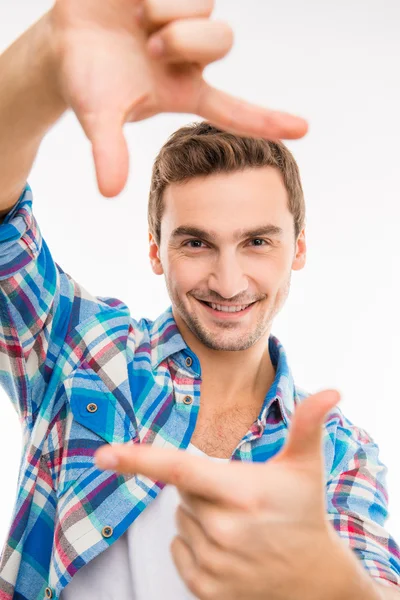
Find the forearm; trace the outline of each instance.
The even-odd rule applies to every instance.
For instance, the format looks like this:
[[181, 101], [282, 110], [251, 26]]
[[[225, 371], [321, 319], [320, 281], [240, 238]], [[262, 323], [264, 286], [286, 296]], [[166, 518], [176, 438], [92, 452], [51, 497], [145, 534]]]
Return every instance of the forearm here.
[[400, 600], [400, 589], [383, 585], [377, 580], [372, 578], [362, 564], [355, 554], [339, 537], [336, 532], [332, 532], [334, 540], [333, 546], [318, 569], [319, 577], [317, 575], [321, 599], [328, 600]]
[[48, 15], [46, 15], [28, 30], [0, 56], [0, 215], [6, 213], [16, 201], [30, 172], [41, 142], [46, 133], [66, 109], [65, 103], [58, 91], [56, 73], [50, 41], [50, 28]]

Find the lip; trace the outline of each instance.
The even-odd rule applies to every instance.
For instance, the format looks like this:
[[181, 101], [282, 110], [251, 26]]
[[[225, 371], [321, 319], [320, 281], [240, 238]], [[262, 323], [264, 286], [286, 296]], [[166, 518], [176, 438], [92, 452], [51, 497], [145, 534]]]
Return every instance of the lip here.
[[220, 320], [237, 320], [247, 315], [251, 310], [255, 306], [256, 302], [254, 302], [245, 309], [237, 312], [225, 312], [214, 309], [196, 298], [194, 299], [212, 316]]

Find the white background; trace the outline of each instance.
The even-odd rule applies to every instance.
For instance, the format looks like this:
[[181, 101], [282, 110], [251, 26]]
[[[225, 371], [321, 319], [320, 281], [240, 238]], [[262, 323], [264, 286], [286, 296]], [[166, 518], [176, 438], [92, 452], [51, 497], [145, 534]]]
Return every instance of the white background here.
[[[381, 456], [388, 466], [391, 516], [388, 527], [400, 542], [400, 479], [397, 461], [400, 411], [398, 378], [400, 328], [399, 307], [399, 169], [400, 99], [399, 68], [400, 44], [400, 3], [396, 0], [338, 0], [331, 2], [316, 0], [216, 0], [215, 16], [227, 20], [234, 28], [237, 43], [228, 57], [208, 70], [207, 77], [213, 84], [258, 103], [299, 113], [310, 119], [310, 133], [303, 141], [289, 143], [302, 172], [308, 212], [308, 264], [306, 270], [294, 274], [291, 295], [273, 330], [287, 349], [297, 384], [312, 391], [327, 387], [338, 387], [343, 393], [342, 409], [349, 418], [369, 432], [381, 446]], [[119, 297], [128, 303], [134, 316], [156, 317], [169, 303], [162, 278], [153, 276], [147, 258], [146, 206], [152, 161], [169, 134], [194, 118], [190, 115], [165, 115], [126, 127], [132, 162], [129, 184], [118, 200], [104, 200], [97, 191], [89, 146], [74, 117], [68, 114], [45, 139], [29, 181], [34, 191], [36, 215], [56, 261], [93, 294]], [[1, 492], [0, 497], [0, 543], [6, 536], [14, 503], [21, 444], [19, 422], [4, 392], [0, 395]], [[53, 4], [47, 0], [0, 2], [0, 49], [4, 49]]]

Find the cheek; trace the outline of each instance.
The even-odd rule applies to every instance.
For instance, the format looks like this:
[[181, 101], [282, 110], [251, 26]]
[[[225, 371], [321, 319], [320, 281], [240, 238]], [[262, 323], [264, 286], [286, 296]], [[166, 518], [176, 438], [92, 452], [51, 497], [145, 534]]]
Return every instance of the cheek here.
[[278, 289], [286, 283], [290, 275], [292, 262], [292, 257], [287, 253], [276, 253], [255, 257], [248, 263], [247, 268], [248, 275], [253, 281], [257, 282], [258, 286], [271, 292]]
[[199, 260], [195, 260], [182, 256], [178, 257], [174, 256], [169, 259], [166, 273], [169, 280], [173, 287], [181, 289], [184, 293], [198, 287], [202, 284], [207, 281], [208, 268], [205, 261]]

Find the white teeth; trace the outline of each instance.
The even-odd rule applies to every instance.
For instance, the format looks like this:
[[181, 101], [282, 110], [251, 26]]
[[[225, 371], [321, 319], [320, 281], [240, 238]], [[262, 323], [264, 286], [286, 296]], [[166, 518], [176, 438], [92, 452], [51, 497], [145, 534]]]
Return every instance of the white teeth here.
[[238, 312], [243, 310], [249, 306], [249, 304], [240, 306], [225, 306], [217, 304], [211, 303], [210, 303], [212, 308], [219, 311], [226, 312]]

